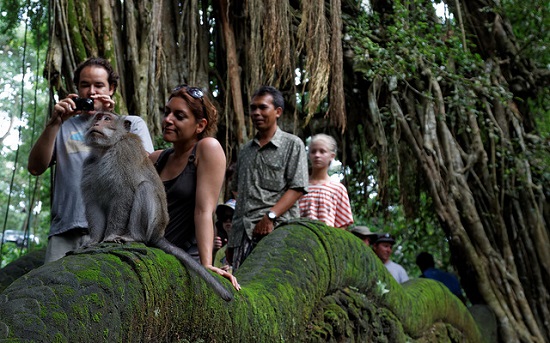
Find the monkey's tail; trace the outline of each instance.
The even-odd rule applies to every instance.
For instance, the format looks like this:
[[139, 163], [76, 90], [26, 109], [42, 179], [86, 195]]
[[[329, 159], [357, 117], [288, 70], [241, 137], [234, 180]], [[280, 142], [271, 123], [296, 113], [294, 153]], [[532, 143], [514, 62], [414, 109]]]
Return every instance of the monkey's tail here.
[[203, 278], [206, 283], [223, 299], [230, 302], [233, 298], [233, 294], [225, 288], [221, 282], [217, 279], [205, 268], [195, 260], [186, 252], [182, 249], [174, 245], [165, 238], [161, 237], [162, 238], [151, 244], [169, 254], [173, 255], [189, 269], [196, 273]]

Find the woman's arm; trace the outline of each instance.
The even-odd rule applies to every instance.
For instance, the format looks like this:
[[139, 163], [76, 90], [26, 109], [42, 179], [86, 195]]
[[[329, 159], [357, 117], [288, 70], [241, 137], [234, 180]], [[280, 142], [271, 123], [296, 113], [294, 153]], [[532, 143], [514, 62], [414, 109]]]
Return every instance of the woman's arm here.
[[240, 289], [236, 279], [229, 273], [213, 266], [212, 263], [212, 258], [214, 239], [214, 226], [213, 217], [223, 183], [225, 174], [226, 160], [224, 152], [219, 142], [215, 138], [208, 137], [199, 141], [196, 154], [197, 176], [196, 201], [194, 214], [195, 224], [195, 231], [199, 254], [202, 264], [209, 269], [229, 279], [236, 289]]

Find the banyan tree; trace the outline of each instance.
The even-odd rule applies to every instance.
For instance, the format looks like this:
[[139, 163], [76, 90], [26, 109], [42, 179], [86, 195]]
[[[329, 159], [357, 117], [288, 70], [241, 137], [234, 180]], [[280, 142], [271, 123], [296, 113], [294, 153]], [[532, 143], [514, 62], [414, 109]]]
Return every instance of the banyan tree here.
[[[94, 1], [51, 0], [49, 7], [50, 29], [48, 57], [44, 73], [54, 93], [63, 96], [75, 88], [70, 81], [75, 66], [86, 57], [99, 55], [109, 59], [122, 77], [116, 97], [119, 112], [144, 116], [153, 135], [158, 134], [161, 112], [168, 92], [177, 84], [189, 83], [209, 90], [220, 112], [219, 138], [232, 162], [240, 145], [254, 134], [246, 111], [248, 98], [257, 86], [270, 83], [283, 91], [288, 105], [279, 126], [304, 138], [315, 132], [328, 132], [337, 137], [344, 150], [342, 160], [351, 170], [373, 158], [376, 162], [378, 194], [381, 212], [398, 198], [408, 217], [414, 218], [421, 196], [427, 196], [451, 250], [452, 260], [471, 303], [488, 305], [496, 317], [501, 342], [550, 342], [550, 270], [548, 144], [537, 130], [537, 117], [545, 113], [530, 105], [542, 96], [549, 83], [549, 72], [524, 54], [527, 42], [517, 39], [501, 0], [445, 1], [450, 13], [446, 19], [437, 15], [432, 1], [353, 0], [301, 1], [271, 0], [158, 1], [154, 0]], [[390, 181], [397, 185], [398, 193], [388, 191]], [[547, 7], [533, 5], [544, 16]]]

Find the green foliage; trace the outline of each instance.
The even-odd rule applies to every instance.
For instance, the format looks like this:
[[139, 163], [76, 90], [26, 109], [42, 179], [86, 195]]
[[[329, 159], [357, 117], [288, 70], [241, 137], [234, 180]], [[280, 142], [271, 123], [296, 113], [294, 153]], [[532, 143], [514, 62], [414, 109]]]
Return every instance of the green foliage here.
[[436, 219], [434, 213], [431, 209], [430, 199], [425, 193], [421, 194], [420, 199], [419, 209], [414, 218], [407, 218], [404, 214], [402, 205], [397, 203], [390, 206], [388, 216], [382, 215], [378, 212], [368, 213], [369, 204], [376, 202], [376, 195], [365, 204], [363, 199], [356, 194], [350, 193], [350, 197], [354, 208], [355, 225], [367, 225], [372, 232], [389, 232], [396, 238], [396, 243], [393, 248], [392, 260], [402, 265], [407, 271], [410, 277], [417, 277], [421, 274], [415, 262], [418, 254], [423, 251], [427, 251], [433, 255], [439, 268], [452, 272], [449, 247], [444, 233]]
[[9, 33], [14, 30], [18, 26], [23, 14], [24, 10], [24, 1], [20, 0], [19, 1], [13, 0], [2, 0], [0, 3], [0, 16], [2, 16], [2, 20], [0, 22], [0, 33], [4, 34]]
[[6, 265], [10, 262], [17, 259], [24, 254], [24, 250], [17, 246], [16, 244], [12, 243], [4, 243], [3, 245], [0, 241], [2, 259], [0, 262], [0, 268], [4, 267]]
[[[523, 161], [529, 161], [536, 184], [548, 184], [550, 177], [548, 171], [549, 155], [538, 136], [526, 137], [530, 149], [524, 149], [520, 140], [503, 141], [494, 118], [490, 114], [492, 105], [509, 106], [513, 96], [504, 84], [498, 83], [499, 72], [493, 61], [485, 61], [475, 52], [476, 46], [469, 40], [463, 41], [460, 29], [453, 20], [438, 23], [430, 15], [429, 1], [393, 1], [394, 16], [381, 18], [375, 13], [364, 12], [356, 19], [348, 21], [349, 42], [355, 53], [354, 70], [368, 83], [382, 79], [379, 106], [387, 140], [387, 161], [378, 161], [379, 152], [370, 152], [366, 142], [354, 142], [354, 147], [361, 151], [347, 178], [356, 224], [366, 224], [373, 231], [390, 232], [396, 236], [398, 242], [394, 247], [394, 259], [403, 265], [412, 276], [420, 275], [415, 263], [415, 257], [422, 249], [433, 254], [439, 267], [451, 271], [447, 238], [434, 213], [430, 197], [423, 189], [420, 173], [407, 173], [407, 168], [414, 170], [412, 154], [399, 139], [398, 127], [388, 107], [387, 94], [394, 93], [398, 101], [407, 102], [406, 117], [416, 125], [425, 125], [414, 111], [425, 112], [424, 101], [437, 101], [432, 80], [436, 80], [441, 89], [444, 111], [435, 111], [467, 154], [478, 148], [471, 145], [472, 131], [471, 120], [477, 121], [483, 144], [494, 154], [491, 168], [503, 171], [498, 182], [504, 185], [504, 192], [514, 192], [513, 187], [507, 187], [526, 175], [519, 170]], [[536, 0], [534, 6], [525, 6], [516, 1], [506, 1], [504, 5], [507, 15], [514, 16], [513, 23], [529, 22], [516, 33], [520, 42], [538, 34], [540, 38], [525, 44], [524, 57], [540, 56], [535, 64], [547, 70], [550, 66], [547, 53], [548, 37], [548, 6]], [[547, 136], [549, 127], [550, 91], [544, 88], [538, 98], [531, 100], [531, 107], [543, 136]], [[383, 162], [387, 162], [386, 178], [378, 177]], [[415, 93], [414, 100], [404, 98], [407, 92]], [[386, 203], [381, 202], [379, 192], [385, 192]], [[358, 138], [366, 135], [359, 127]], [[380, 179], [386, 180], [384, 185], [377, 184]], [[408, 207], [414, 202], [414, 212]], [[491, 212], [481, 214], [491, 216]]]
[[[527, 58], [535, 64], [538, 69], [545, 70], [550, 69], [550, 7], [547, 0], [532, 0], [527, 7], [524, 2], [516, 0], [505, 0], [501, 2], [502, 7], [501, 9], [502, 13], [510, 21], [511, 27], [515, 36], [520, 43], [520, 49], [518, 52], [520, 57]], [[544, 137], [550, 137], [550, 89], [544, 87], [535, 99], [530, 99], [529, 104], [537, 123], [540, 134]]]
[[48, 37], [48, 28], [47, 24], [48, 18], [48, 0], [42, 0], [24, 1], [22, 0], [0, 0], [0, 44], [3, 45], [17, 42], [10, 39], [20, 27], [22, 22], [26, 21], [29, 25], [29, 32], [31, 32], [32, 39], [36, 42], [38, 47], [43, 48], [47, 45]]
[[[420, 62], [425, 64], [434, 71], [438, 71], [442, 74], [435, 76], [457, 78], [465, 81], [471, 77], [482, 77], [486, 75], [477, 75], [484, 62], [479, 55], [471, 53], [469, 49], [465, 49], [461, 40], [455, 33], [456, 29], [448, 24], [431, 22], [427, 17], [426, 12], [418, 9], [411, 11], [400, 2], [395, 2], [394, 7], [396, 20], [386, 27], [384, 32], [380, 31], [381, 23], [377, 15], [363, 12], [357, 20], [350, 23], [349, 34], [353, 37], [355, 53], [355, 70], [361, 72], [367, 79], [371, 80], [375, 77], [382, 77], [390, 83], [390, 79], [397, 78], [397, 80], [409, 82], [422, 76], [418, 68]], [[490, 84], [486, 78], [473, 81], [486, 85]], [[473, 46], [472, 42], [468, 42], [469, 46]]]
[[[395, 200], [385, 209], [379, 200], [378, 167], [376, 157], [363, 146], [359, 150], [363, 152], [357, 163], [347, 168], [346, 182], [356, 225], [366, 225], [374, 232], [389, 232], [397, 238], [397, 243], [394, 247], [394, 261], [402, 264], [412, 278], [421, 275], [415, 263], [416, 255], [422, 251], [428, 251], [433, 255], [440, 268], [452, 271], [449, 258], [450, 254], [446, 238], [433, 212], [430, 198], [424, 193], [419, 194], [417, 209], [412, 216], [406, 216], [403, 209], [403, 205], [399, 203], [400, 195], [399, 186], [395, 177], [390, 177], [387, 187], [387, 191], [391, 192], [390, 198]], [[364, 142], [355, 142], [359, 146], [364, 145]], [[362, 132], [362, 126], [357, 129]]]
[[[30, 175], [27, 170], [27, 159], [30, 149], [36, 138], [36, 132], [40, 132], [47, 115], [49, 95], [45, 81], [40, 77], [45, 55], [45, 47], [40, 45], [30, 33], [28, 26], [25, 38], [25, 23], [13, 29], [13, 35], [0, 34], [0, 41], [9, 43], [9, 45], [0, 45], [0, 87], [2, 94], [0, 101], [0, 119], [2, 126], [0, 137], [3, 144], [0, 154], [0, 209], [3, 220], [0, 230], [20, 230], [37, 236], [45, 243], [49, 229], [49, 216], [42, 215], [49, 212], [49, 184], [41, 181], [49, 179], [49, 171], [38, 179]], [[0, 259], [3, 266], [27, 250], [4, 245]]]
[[154, 139], [153, 143], [156, 150], [166, 149], [171, 147], [172, 145], [172, 144], [165, 141], [164, 140], [162, 136], [163, 135], [158, 135], [154, 137]]
[[529, 101], [530, 108], [534, 114], [534, 117], [537, 124], [538, 131], [543, 138], [550, 139], [550, 88], [543, 88], [540, 92], [537, 98]]
[[[397, 1], [393, 7], [395, 14], [391, 23], [382, 22], [376, 13], [363, 12], [357, 20], [350, 21], [348, 28], [355, 54], [354, 69], [369, 82], [381, 77], [384, 85], [391, 91], [407, 87], [417, 93], [420, 99], [433, 97], [425, 71], [429, 71], [442, 87], [448, 124], [458, 137], [463, 130], [469, 130], [466, 114], [481, 116], [483, 106], [474, 90], [483, 92], [487, 98], [496, 98], [506, 102], [512, 95], [501, 87], [492, 86], [491, 74], [483, 72], [485, 65], [480, 56], [472, 52], [475, 47], [472, 42], [467, 41], [468, 47], [455, 32], [459, 32], [452, 21], [438, 23], [429, 18], [430, 8], [423, 8], [427, 2], [410, 1], [402, 2]], [[394, 247], [394, 260], [404, 266], [412, 277], [421, 274], [415, 263], [416, 255], [423, 250], [433, 254], [439, 267], [451, 271], [449, 246], [445, 234], [438, 221], [428, 194], [411, 186], [423, 182], [415, 172], [406, 173], [412, 160], [400, 161], [401, 166], [396, 165], [396, 158], [389, 158], [387, 183], [383, 186], [389, 200], [387, 204], [381, 204], [378, 184], [379, 162], [373, 152], [369, 152], [366, 142], [355, 142], [361, 152], [357, 163], [350, 167], [350, 173], [346, 178], [355, 217], [358, 224], [366, 224], [373, 231], [389, 232], [396, 236], [398, 242]], [[394, 118], [384, 104], [380, 104], [380, 112], [387, 131], [393, 131], [395, 127]], [[411, 155], [397, 140], [388, 144], [388, 154], [394, 156]], [[360, 126], [358, 137], [365, 136]], [[388, 134], [388, 139], [396, 137]], [[407, 208], [412, 203], [414, 209]]]
[[523, 1], [513, 0], [501, 0], [502, 9], [502, 13], [509, 20], [515, 36], [521, 43], [521, 49], [518, 53], [523, 57], [529, 58], [541, 68], [550, 68], [550, 7], [547, 0], [534, 0], [530, 1], [528, 7]]

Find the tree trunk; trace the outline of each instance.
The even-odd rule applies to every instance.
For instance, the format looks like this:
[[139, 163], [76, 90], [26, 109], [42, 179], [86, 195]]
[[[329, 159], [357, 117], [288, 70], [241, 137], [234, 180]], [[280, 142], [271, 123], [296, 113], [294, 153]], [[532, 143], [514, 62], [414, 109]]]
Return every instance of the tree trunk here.
[[225, 108], [226, 116], [229, 116], [229, 109], [232, 109], [236, 119], [236, 128], [235, 129], [238, 146], [242, 145], [247, 135], [244, 114], [245, 110], [243, 106], [243, 96], [241, 90], [241, 83], [237, 52], [236, 51], [236, 45], [234, 33], [232, 25], [229, 21], [229, 10], [227, 0], [219, 0], [216, 2], [219, 6], [219, 17], [221, 20], [227, 58], [227, 65], [228, 69], [227, 74], [231, 102], [227, 98]]
[[208, 72], [209, 29], [207, 13], [199, 14], [199, 4], [197, 0], [182, 3], [178, 1], [137, 1], [133, 0], [120, 2], [104, 1], [79, 1], [55, 0], [52, 5], [52, 40], [48, 55], [46, 75], [48, 75], [52, 88], [62, 97], [76, 90], [72, 82], [72, 73], [78, 64], [90, 56], [99, 56], [108, 59], [120, 76], [120, 85], [115, 95], [116, 111], [122, 114], [133, 114], [144, 117], [153, 135], [160, 134], [160, 123], [165, 102], [170, 91], [178, 84], [187, 83], [208, 89]]
[[[527, 99], [536, 97], [540, 84], [532, 62], [522, 56], [518, 44], [510, 26], [501, 10], [498, 2], [489, 0], [460, 1], [460, 7], [464, 12], [466, 32], [476, 37], [476, 49], [485, 59], [494, 84], [503, 85], [513, 93], [515, 98], [525, 100], [502, 103], [496, 99], [486, 99], [486, 110], [493, 122], [498, 140], [493, 141], [492, 151], [483, 152], [482, 138], [478, 138], [475, 146], [478, 153], [482, 154], [484, 163], [479, 166], [486, 170], [480, 181], [470, 179], [468, 183], [472, 193], [472, 203], [481, 215], [480, 222], [495, 253], [489, 260], [496, 258], [495, 264], [502, 264], [497, 274], [491, 273], [492, 289], [498, 289], [494, 296], [485, 298], [500, 318], [505, 337], [512, 341], [550, 341], [550, 327], [547, 320], [550, 316], [550, 263], [549, 234], [544, 217], [545, 196], [543, 190], [547, 186], [538, 182], [529, 158], [534, 146], [529, 134], [535, 129], [535, 123]], [[507, 161], [495, 154], [494, 148], [499, 145], [516, 158]], [[475, 129], [479, 124], [474, 117], [470, 116], [469, 124]], [[511, 170], [509, 177], [504, 174], [505, 170]], [[480, 188], [478, 182], [482, 182], [484, 186]]]

